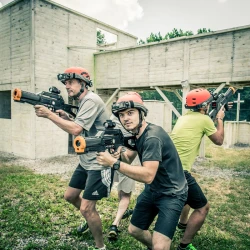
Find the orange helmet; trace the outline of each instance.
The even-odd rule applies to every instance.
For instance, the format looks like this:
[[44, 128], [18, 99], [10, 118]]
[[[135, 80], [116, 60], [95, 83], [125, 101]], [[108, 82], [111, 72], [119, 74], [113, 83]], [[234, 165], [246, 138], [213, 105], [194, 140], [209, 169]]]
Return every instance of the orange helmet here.
[[200, 89], [195, 89], [190, 91], [187, 95], [186, 97], [186, 101], [185, 108], [188, 109], [199, 109], [204, 107], [208, 105], [213, 99], [213, 97], [209, 91], [205, 89], [199, 88]]
[[112, 113], [117, 117], [119, 116], [119, 112], [130, 108], [135, 108], [141, 111], [143, 111], [145, 116], [146, 116], [148, 111], [146, 107], [145, 107], [141, 97], [137, 92], [128, 92], [128, 93], [118, 99], [116, 103], [113, 103], [112, 108]]
[[88, 72], [85, 68], [79, 67], [70, 67], [65, 70], [64, 73], [60, 74], [57, 75], [58, 80], [65, 84], [65, 81], [71, 79], [77, 79], [81, 80], [85, 82], [87, 86], [91, 87], [92, 85], [92, 81], [90, 80], [90, 76]]

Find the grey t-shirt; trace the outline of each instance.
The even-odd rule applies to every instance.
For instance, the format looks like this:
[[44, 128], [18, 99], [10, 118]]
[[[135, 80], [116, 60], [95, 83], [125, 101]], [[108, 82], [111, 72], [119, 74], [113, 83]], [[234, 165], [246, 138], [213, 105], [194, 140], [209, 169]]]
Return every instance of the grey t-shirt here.
[[[74, 122], [79, 125], [83, 128], [83, 132], [81, 135], [84, 137], [95, 136], [98, 130], [103, 130], [104, 128], [103, 124], [109, 117], [106, 110], [105, 105], [101, 98], [96, 94], [91, 91], [89, 91], [80, 102], [79, 105], [79, 109]], [[96, 159], [96, 152], [88, 152], [88, 153], [80, 155], [80, 165], [87, 170], [102, 170], [106, 168], [106, 167], [99, 165]]]

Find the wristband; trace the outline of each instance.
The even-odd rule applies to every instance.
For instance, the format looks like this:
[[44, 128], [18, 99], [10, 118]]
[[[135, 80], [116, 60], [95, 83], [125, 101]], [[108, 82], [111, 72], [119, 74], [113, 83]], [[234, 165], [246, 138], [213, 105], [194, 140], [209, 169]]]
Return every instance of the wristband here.
[[223, 121], [223, 118], [217, 117], [216, 118], [217, 121], [219, 119]]

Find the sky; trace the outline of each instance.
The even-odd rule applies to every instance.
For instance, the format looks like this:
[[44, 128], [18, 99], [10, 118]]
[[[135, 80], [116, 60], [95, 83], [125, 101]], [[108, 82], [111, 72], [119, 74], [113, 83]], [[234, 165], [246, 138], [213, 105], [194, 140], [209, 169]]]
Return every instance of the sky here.
[[[196, 35], [199, 28], [209, 28], [213, 31], [228, 29], [248, 25], [250, 25], [250, 0], [69, 0], [53, 0], [62, 5], [75, 10], [96, 19], [129, 33], [143, 40], [150, 36], [151, 32], [156, 33], [160, 32], [163, 37], [174, 28], [181, 29], [184, 31], [191, 31]], [[10, 0], [0, 0], [0, 7], [10, 2]]]

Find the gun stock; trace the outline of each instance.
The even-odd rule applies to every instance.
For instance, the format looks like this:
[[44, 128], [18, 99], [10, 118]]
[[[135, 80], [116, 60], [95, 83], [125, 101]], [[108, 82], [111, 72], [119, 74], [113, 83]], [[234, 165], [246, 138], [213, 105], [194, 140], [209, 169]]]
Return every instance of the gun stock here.
[[77, 106], [70, 105], [65, 103], [61, 95], [60, 94], [60, 89], [59, 91], [56, 87], [52, 87], [48, 90], [51, 92], [46, 92], [44, 91], [40, 93], [37, 94], [21, 90], [22, 89], [16, 88], [14, 89], [13, 94], [13, 99], [15, 102], [26, 103], [33, 105], [43, 105], [50, 109], [50, 110], [54, 112], [55, 111], [61, 109], [63, 110], [74, 117], [77, 115], [72, 111], [74, 110], [78, 110]]

